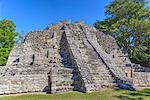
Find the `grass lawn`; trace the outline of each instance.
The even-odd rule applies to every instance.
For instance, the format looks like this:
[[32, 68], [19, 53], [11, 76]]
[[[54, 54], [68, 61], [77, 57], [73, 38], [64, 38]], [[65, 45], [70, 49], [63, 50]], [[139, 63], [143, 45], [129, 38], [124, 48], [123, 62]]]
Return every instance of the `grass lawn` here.
[[1, 95], [0, 100], [150, 100], [150, 89], [146, 89], [138, 91], [131, 91], [116, 89], [108, 89], [106, 90], [97, 92], [87, 93], [72, 92], [68, 93], [60, 94], [29, 94], [25, 95], [11, 96], [2, 96]]

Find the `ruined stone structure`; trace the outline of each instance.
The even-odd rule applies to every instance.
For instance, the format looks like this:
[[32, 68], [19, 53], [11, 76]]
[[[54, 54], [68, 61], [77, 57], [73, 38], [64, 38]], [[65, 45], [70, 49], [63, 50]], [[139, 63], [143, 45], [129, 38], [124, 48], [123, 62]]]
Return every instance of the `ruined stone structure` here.
[[147, 72], [137, 71], [131, 74], [131, 67], [126, 67], [125, 64], [131, 64], [130, 60], [126, 56], [123, 52], [121, 48], [120, 48], [112, 37], [104, 34], [100, 32], [93, 27], [84, 24], [79, 22], [72, 24], [66, 21], [63, 21], [48, 27], [45, 30], [32, 32], [27, 35], [23, 43], [14, 47], [11, 52], [8, 59], [6, 66], [0, 67], [0, 94], [20, 93], [27, 92], [41, 92], [58, 93], [71, 91], [75, 91], [88, 92], [116, 86], [116, 84], [121, 83], [128, 83], [137, 86], [150, 86], [150, 70], [147, 68]]

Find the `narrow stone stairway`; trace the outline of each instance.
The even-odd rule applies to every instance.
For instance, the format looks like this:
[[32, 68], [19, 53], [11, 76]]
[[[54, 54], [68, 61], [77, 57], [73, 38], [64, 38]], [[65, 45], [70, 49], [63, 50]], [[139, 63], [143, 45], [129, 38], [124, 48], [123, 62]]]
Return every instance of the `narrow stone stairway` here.
[[74, 88], [72, 84], [73, 84], [73, 80], [72, 79], [73, 75], [71, 74], [72, 72], [72, 70], [67, 68], [59, 67], [57, 68], [53, 68], [50, 73], [50, 82], [49, 82], [51, 85], [51, 93], [57, 93], [68, 92], [73, 91], [73, 87]]
[[[66, 31], [66, 33], [67, 39], [71, 49], [76, 62], [79, 70], [81, 72], [82, 78], [84, 81], [86, 89], [86, 91], [89, 91], [98, 90], [104, 87], [108, 87], [114, 83], [114, 80], [106, 66], [103, 64], [102, 60], [101, 60], [93, 49], [93, 48], [88, 42], [85, 36], [81, 30], [79, 26], [73, 25], [74, 29], [70, 29], [73, 31]], [[75, 31], [78, 30], [79, 28], [79, 31]], [[69, 28], [71, 28], [70, 26]], [[74, 30], [75, 29], [77, 30]]]

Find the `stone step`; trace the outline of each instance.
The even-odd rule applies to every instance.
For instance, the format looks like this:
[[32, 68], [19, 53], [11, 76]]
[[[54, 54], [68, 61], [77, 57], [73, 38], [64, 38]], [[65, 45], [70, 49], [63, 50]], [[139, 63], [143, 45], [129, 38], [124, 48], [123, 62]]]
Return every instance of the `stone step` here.
[[58, 84], [63, 83], [61, 84], [65, 83], [63, 84], [68, 83], [73, 83], [73, 80], [70, 79], [66, 80], [62, 79], [64, 80], [58, 79], [56, 80], [54, 80], [50, 81], [54, 84], [57, 83], [55, 84], [60, 83]]
[[53, 93], [57, 93], [68, 92], [73, 91], [73, 87], [69, 86], [71, 87], [67, 86], [62, 86], [64, 87], [60, 86], [60, 88], [58, 85], [57, 87], [53, 87], [51, 92]]

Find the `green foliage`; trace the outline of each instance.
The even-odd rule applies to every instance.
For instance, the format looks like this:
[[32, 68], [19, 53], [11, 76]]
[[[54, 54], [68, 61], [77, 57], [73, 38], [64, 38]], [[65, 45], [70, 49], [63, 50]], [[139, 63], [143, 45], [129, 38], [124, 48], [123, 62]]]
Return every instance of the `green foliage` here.
[[0, 65], [5, 65], [8, 58], [9, 54], [15, 43], [15, 39], [17, 35], [17, 33], [15, 31], [16, 26], [15, 25], [12, 21], [4, 19], [5, 20], [1, 20], [0, 23]]
[[106, 6], [106, 11], [107, 19], [106, 19], [103, 21], [99, 21], [94, 24], [95, 27], [104, 33], [112, 35], [117, 41], [119, 45], [127, 49], [129, 54], [129, 56], [133, 62], [142, 64], [147, 65], [149, 65], [150, 57], [150, 45], [149, 47], [150, 39], [150, 11], [148, 7], [146, 7], [147, 2], [144, 0], [115, 0]]

